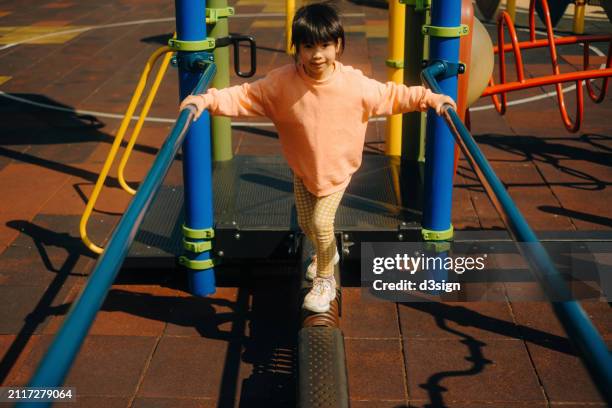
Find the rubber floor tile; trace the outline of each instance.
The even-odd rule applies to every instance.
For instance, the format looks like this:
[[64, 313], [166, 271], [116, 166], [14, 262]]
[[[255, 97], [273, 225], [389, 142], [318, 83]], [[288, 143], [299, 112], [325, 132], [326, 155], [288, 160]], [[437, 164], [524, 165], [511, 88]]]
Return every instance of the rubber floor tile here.
[[111, 397], [101, 396], [97, 397], [79, 396], [77, 389], [76, 401], [72, 402], [58, 403], [54, 403], [52, 407], [68, 408], [72, 408], [76, 406], [84, 408], [124, 408], [129, 406], [130, 398], [122, 397]]
[[399, 338], [399, 331], [397, 318], [396, 305], [392, 302], [379, 301], [371, 299], [364, 299], [361, 294], [361, 288], [343, 288], [342, 293], [342, 305], [341, 328], [345, 338]]
[[[602, 403], [601, 398], [576, 352], [567, 340], [564, 339], [547, 344], [526, 343], [536, 370], [548, 398], [552, 402], [589, 402]], [[612, 343], [608, 340], [608, 349]]]
[[565, 337], [565, 334], [549, 303], [547, 302], [511, 302], [512, 312], [517, 323], [526, 340], [530, 340], [542, 338], [548, 341], [558, 341]]
[[138, 393], [138, 397], [160, 397], [203, 398], [219, 399], [222, 385], [225, 381], [235, 381], [238, 373], [225, 367], [229, 343], [223, 340], [197, 337], [163, 337], [157, 347]]
[[60, 284], [52, 285], [47, 288], [38, 286], [0, 286], [0, 334], [12, 334], [29, 335], [42, 332], [53, 316], [67, 313], [68, 308], [64, 301], [70, 290], [70, 287], [62, 287]]
[[539, 206], [540, 211], [555, 215], [570, 217], [576, 229], [585, 231], [596, 230], [609, 230], [612, 225], [612, 211], [608, 203], [612, 198], [612, 189], [608, 188], [600, 191], [589, 191], [581, 190], [578, 195], [576, 189], [564, 186], [554, 186], [553, 190], [560, 203], [556, 205], [549, 205], [543, 204]]
[[[89, 334], [94, 335], [149, 336], [159, 336], [163, 333], [172, 305], [165, 297], [156, 295], [149, 287], [136, 285], [123, 285], [111, 287], [100, 310], [97, 314]], [[80, 285], [73, 289], [67, 302], [73, 303], [84, 288]], [[54, 319], [53, 326], [60, 326], [63, 322], [63, 316]]]
[[[88, 336], [85, 341], [64, 383], [65, 387], [76, 387], [77, 396], [131, 397], [135, 392], [144, 366], [151, 354], [156, 340], [149, 337], [97, 336]], [[19, 371], [19, 379], [24, 382], [31, 377], [52, 340], [52, 336], [44, 336], [34, 347]]]
[[[520, 403], [507, 401], [482, 401], [476, 400], [471, 402], [455, 401], [445, 401], [443, 406], [450, 408], [533, 408], [543, 408], [548, 406], [545, 401], [539, 402]], [[437, 405], [433, 405], [428, 401], [411, 400], [409, 404], [409, 408], [432, 408]]]
[[140, 397], [136, 398], [132, 406], [135, 408], [217, 408], [218, 406], [217, 401], [212, 399], [202, 398], [194, 399], [196, 398], [144, 398]]
[[404, 368], [402, 360], [401, 344], [399, 340], [345, 339], [345, 347], [349, 385], [349, 398], [354, 399], [381, 400], [386, 399], [403, 400], [406, 396], [406, 386], [404, 380]]
[[33, 218], [42, 206], [67, 180], [67, 176], [55, 171], [46, 170], [34, 165], [12, 163], [0, 173], [0, 183], [3, 187], [3, 193], [0, 199], [0, 206], [3, 210], [0, 220], [0, 244], [7, 245], [17, 236], [18, 232], [6, 226], [7, 222], [18, 220], [28, 220]]
[[402, 400], [351, 400], [349, 405], [353, 408], [407, 408], [409, 404]]
[[460, 340], [408, 339], [404, 341], [409, 396], [411, 400], [430, 400], [433, 406], [439, 406], [448, 401], [482, 401], [536, 403], [545, 402], [544, 396], [530, 362], [528, 354], [522, 341], [518, 340], [503, 340], [487, 339], [482, 341], [469, 335]]
[[0, 383], [4, 386], [25, 386], [28, 382], [32, 373], [30, 357], [31, 353], [39, 348], [41, 342], [47, 342], [46, 336], [25, 334], [20, 336], [2, 336], [3, 355], [0, 364]]
[[175, 297], [168, 297], [162, 300], [169, 308], [167, 326], [164, 334], [171, 336], [190, 336], [226, 339], [231, 338], [239, 338], [243, 336], [246, 323], [248, 308], [248, 295], [245, 288], [230, 288], [218, 287], [216, 293], [204, 298], [191, 296]]
[[449, 339], [469, 339], [485, 341], [489, 339], [520, 339], [520, 333], [514, 323], [508, 305], [504, 302], [491, 302], [415, 303], [407, 303], [399, 304], [399, 312], [402, 335], [404, 339], [430, 339], [434, 340]]

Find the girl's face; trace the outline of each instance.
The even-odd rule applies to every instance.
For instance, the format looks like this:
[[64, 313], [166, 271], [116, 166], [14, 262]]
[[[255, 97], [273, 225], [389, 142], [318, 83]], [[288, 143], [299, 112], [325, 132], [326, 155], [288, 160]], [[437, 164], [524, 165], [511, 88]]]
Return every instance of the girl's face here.
[[334, 63], [340, 51], [340, 41], [328, 41], [317, 44], [304, 44], [300, 45], [298, 53], [299, 60], [302, 64], [306, 73], [311, 77], [318, 80], [324, 79], [330, 76], [334, 69]]

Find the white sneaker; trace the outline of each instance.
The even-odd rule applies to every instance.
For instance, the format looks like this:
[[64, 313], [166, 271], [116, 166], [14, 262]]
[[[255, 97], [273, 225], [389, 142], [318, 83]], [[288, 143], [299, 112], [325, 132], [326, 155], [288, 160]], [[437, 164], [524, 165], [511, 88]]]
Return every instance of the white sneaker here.
[[325, 278], [315, 277], [313, 281], [313, 285], [311, 289], [304, 299], [303, 308], [318, 313], [326, 313], [330, 308], [330, 302], [334, 300], [336, 296], [336, 284], [335, 279], [333, 276], [329, 278]]
[[[314, 255], [311, 255], [311, 262], [307, 268], [305, 275], [305, 279], [309, 281], [311, 281], [316, 277], [317, 273], [317, 264], [316, 255], [312, 254]], [[340, 259], [339, 255], [336, 248], [336, 251], [333, 260], [333, 264], [335, 265], [339, 263]]]

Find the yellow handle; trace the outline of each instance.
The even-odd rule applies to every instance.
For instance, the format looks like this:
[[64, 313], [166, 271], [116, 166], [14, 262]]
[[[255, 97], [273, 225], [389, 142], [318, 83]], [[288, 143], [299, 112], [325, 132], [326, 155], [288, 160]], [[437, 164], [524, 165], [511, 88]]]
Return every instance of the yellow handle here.
[[119, 183], [125, 191], [132, 195], [136, 193], [134, 189], [128, 185], [125, 179], [124, 172], [126, 166], [134, 146], [137, 140], [145, 120], [149, 112], [151, 106], [155, 98], [161, 83], [169, 65], [172, 56], [169, 47], [158, 71], [153, 84], [142, 109], [128, 144], [124, 152], [118, 168], [118, 179]]
[[286, 31], [286, 54], [292, 55], [294, 52], [293, 48], [291, 44], [292, 27], [292, 23], [295, 12], [295, 6], [296, 8], [295, 0], [286, 0], [286, 27], [285, 25]]
[[586, 7], [586, 0], [576, 0], [575, 5], [575, 9], [573, 23], [573, 30], [574, 34], [583, 34], [584, 32], [585, 11]]
[[[400, 4], [398, 0], [391, 0], [389, 3], [389, 29], [388, 33], [389, 41], [388, 45], [389, 59], [393, 61], [404, 61], [405, 15], [405, 4]], [[402, 115], [398, 114], [387, 117], [386, 136], [386, 154], [392, 156], [401, 156], [401, 151]], [[399, 84], [403, 83], [404, 69], [400, 68], [388, 67], [388, 80]]]
[[155, 51], [148, 60], [142, 73], [123, 120], [113, 142], [108, 156], [106, 159], [91, 196], [88, 201], [84, 212], [81, 218], [79, 228], [81, 238], [84, 243], [89, 249], [98, 254], [103, 253], [103, 248], [93, 243], [89, 238], [87, 234], [87, 224], [109, 171], [111, 167], [139, 100], [141, 96], [152, 68], [154, 64], [161, 55], [172, 51], [169, 47], [165, 46]]

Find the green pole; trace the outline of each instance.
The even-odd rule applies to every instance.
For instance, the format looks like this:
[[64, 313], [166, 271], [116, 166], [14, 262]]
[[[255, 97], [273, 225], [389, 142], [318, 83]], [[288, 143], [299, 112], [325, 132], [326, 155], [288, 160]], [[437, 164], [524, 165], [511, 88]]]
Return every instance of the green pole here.
[[[231, 128], [231, 119], [227, 117], [211, 116], [212, 151], [213, 161], [226, 161], [233, 159]], [[229, 50], [229, 46], [225, 47], [219, 47], [214, 50], [214, 57], [217, 68], [217, 73], [213, 81], [211, 86], [218, 89], [227, 88], [230, 84], [230, 71], [229, 67], [230, 63]], [[228, 26], [228, 18], [219, 18], [212, 26], [210, 32], [211, 37], [216, 38], [227, 37], [229, 33]], [[208, 8], [215, 9], [228, 8], [227, 0], [208, 0], [207, 3]]]
[[[406, 2], [405, 37], [404, 66], [404, 83], [408, 86], [421, 85], [420, 74], [422, 68], [421, 64], [424, 58], [424, 37], [421, 31], [422, 26], [425, 24], [426, 14], [425, 10], [417, 10], [415, 4], [409, 4], [412, 2]], [[424, 114], [417, 112], [403, 113], [402, 130], [402, 159], [415, 162], [424, 162], [424, 128]]]

